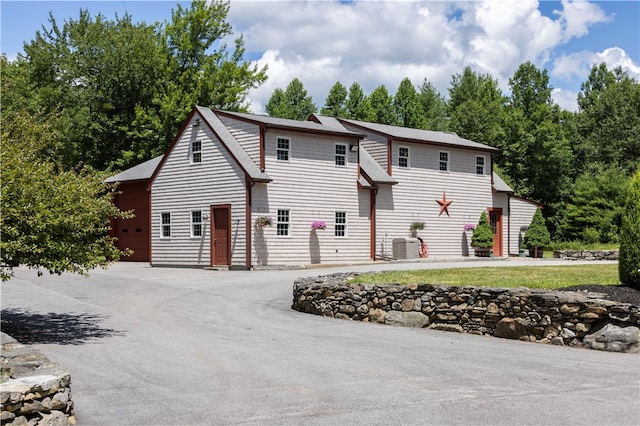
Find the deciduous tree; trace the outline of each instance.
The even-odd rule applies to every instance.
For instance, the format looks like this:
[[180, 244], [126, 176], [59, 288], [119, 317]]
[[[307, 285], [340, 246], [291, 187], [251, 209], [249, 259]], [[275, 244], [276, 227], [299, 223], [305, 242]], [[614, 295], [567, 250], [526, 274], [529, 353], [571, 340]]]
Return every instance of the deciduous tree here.
[[111, 218], [125, 218], [131, 215], [120, 211], [112, 204], [114, 189], [104, 183], [104, 176], [87, 167], [64, 171], [56, 157], [50, 155], [50, 148], [57, 143], [57, 134], [50, 122], [24, 112], [17, 113], [3, 123], [2, 135], [0, 201], [2, 212], [0, 219], [0, 261], [3, 266], [0, 276], [4, 282], [12, 276], [14, 267], [24, 265], [37, 270], [39, 275], [44, 271], [54, 273], [70, 272], [84, 274], [96, 267], [104, 267], [128, 252], [119, 252], [108, 233], [108, 226]]
[[288, 85], [285, 92], [278, 88], [273, 93], [265, 107], [266, 112], [271, 116], [275, 117], [299, 120], [307, 120], [311, 114], [317, 112], [317, 108], [313, 102], [312, 97], [308, 95], [303, 83], [295, 77]]

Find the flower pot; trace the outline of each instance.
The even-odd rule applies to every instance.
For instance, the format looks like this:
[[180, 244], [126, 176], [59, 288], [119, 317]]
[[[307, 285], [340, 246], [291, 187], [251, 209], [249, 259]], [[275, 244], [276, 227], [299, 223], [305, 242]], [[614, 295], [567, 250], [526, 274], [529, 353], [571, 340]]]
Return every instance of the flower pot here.
[[535, 258], [541, 258], [543, 257], [544, 249], [542, 248], [537, 247], [535, 248], [529, 249], [529, 256]]
[[486, 248], [474, 247], [474, 255], [477, 257], [490, 257], [491, 251], [491, 249], [490, 248]]

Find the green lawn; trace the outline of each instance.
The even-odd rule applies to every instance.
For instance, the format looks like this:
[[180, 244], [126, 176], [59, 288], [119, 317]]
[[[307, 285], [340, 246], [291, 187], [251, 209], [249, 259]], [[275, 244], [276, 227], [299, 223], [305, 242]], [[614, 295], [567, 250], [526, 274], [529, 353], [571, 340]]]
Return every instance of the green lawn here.
[[510, 288], [517, 287], [541, 288], [550, 289], [586, 284], [615, 285], [619, 284], [617, 264], [600, 265], [541, 266], [465, 268], [409, 271], [395, 271], [382, 273], [361, 275], [354, 278], [351, 282], [356, 283], [376, 284], [383, 283], [416, 284], [422, 283], [438, 285], [504, 287]]

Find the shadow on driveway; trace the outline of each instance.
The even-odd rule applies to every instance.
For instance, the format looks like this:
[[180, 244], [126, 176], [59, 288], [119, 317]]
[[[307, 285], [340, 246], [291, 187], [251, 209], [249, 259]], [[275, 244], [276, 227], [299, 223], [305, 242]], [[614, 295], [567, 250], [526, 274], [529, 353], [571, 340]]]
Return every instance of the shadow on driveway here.
[[49, 313], [45, 314], [17, 309], [4, 309], [1, 313], [2, 332], [8, 334], [22, 344], [47, 344], [76, 345], [88, 343], [94, 340], [110, 337], [123, 336], [125, 332], [112, 329], [103, 328], [99, 325], [108, 317], [100, 315], [59, 313]]

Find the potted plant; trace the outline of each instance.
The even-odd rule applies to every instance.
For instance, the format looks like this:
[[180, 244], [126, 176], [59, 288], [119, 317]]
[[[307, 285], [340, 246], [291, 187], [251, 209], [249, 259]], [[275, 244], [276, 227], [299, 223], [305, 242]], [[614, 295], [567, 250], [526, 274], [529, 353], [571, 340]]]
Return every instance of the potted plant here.
[[273, 222], [273, 218], [265, 216], [261, 216], [257, 218], [255, 222], [255, 226], [259, 229], [261, 229], [265, 227], [266, 226], [272, 226]]
[[546, 227], [544, 218], [541, 209], [536, 209], [531, 223], [526, 231], [523, 241], [523, 244], [529, 251], [530, 256], [535, 257], [542, 257], [544, 248], [549, 246], [551, 242], [550, 234]]
[[418, 221], [411, 223], [410, 227], [411, 235], [413, 238], [417, 237], [417, 232], [424, 229], [425, 223], [421, 221]]
[[488, 221], [486, 211], [482, 211], [478, 224], [473, 231], [471, 244], [474, 249], [475, 256], [482, 257], [489, 257], [494, 243], [494, 235]]
[[311, 228], [313, 231], [318, 230], [322, 230], [326, 229], [326, 222], [322, 221], [315, 221], [311, 223]]

